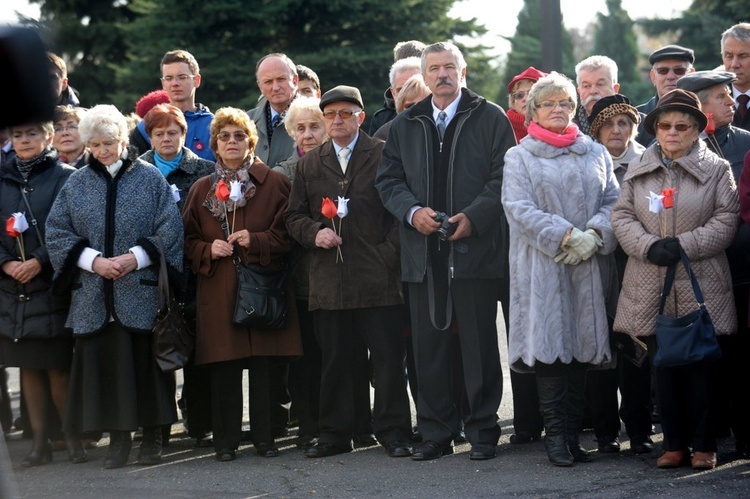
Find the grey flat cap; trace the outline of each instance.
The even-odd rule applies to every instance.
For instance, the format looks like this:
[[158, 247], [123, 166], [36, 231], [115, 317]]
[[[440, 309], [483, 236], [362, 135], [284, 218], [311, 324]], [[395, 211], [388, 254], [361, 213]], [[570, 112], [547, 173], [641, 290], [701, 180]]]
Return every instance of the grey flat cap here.
[[655, 51], [649, 56], [649, 64], [652, 65], [660, 60], [669, 59], [684, 60], [693, 64], [695, 61], [694, 50], [677, 45], [667, 45]]
[[361, 96], [360, 91], [355, 87], [343, 85], [339, 85], [325, 92], [322, 97], [320, 103], [320, 109], [324, 110], [327, 105], [331, 103], [344, 101], [356, 104], [361, 108], [364, 109], [364, 107]]
[[722, 84], [727, 85], [737, 80], [734, 73], [723, 71], [711, 71], [700, 71], [688, 73], [677, 81], [676, 87], [681, 89], [690, 91], [694, 93], [714, 86]]

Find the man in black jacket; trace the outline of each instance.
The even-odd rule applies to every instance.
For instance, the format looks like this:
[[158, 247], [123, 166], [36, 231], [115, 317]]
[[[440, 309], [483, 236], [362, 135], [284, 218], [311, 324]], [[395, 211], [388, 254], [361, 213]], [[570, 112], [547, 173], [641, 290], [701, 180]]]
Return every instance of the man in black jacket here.
[[[450, 326], [454, 317], [458, 327], [470, 413], [464, 422], [465, 435], [472, 445], [471, 459], [481, 460], [495, 457], [500, 430], [495, 421], [503, 390], [496, 326], [497, 302], [500, 294], [508, 296], [507, 228], [501, 204], [502, 171], [505, 152], [516, 143], [512, 128], [502, 109], [462, 86], [466, 73], [466, 63], [459, 49], [447, 41], [427, 46], [422, 56], [422, 73], [433, 94], [399, 115], [393, 122], [376, 178], [376, 185], [385, 206], [400, 222], [402, 280], [408, 283], [413, 341], [419, 386], [417, 410], [418, 425], [425, 441], [412, 457], [416, 460], [434, 459], [453, 452], [450, 441], [460, 432], [460, 416], [453, 402], [451, 362], [452, 358]], [[500, 297], [505, 308], [508, 300]]]

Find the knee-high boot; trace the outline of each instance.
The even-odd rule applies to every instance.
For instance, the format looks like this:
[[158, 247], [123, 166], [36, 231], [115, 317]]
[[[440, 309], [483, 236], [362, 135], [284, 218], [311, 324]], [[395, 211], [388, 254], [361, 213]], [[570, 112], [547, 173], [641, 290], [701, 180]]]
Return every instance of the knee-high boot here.
[[562, 377], [541, 377], [537, 375], [537, 384], [540, 410], [543, 419], [545, 431], [544, 443], [550, 462], [557, 466], [572, 466], [574, 459], [568, 448], [566, 436], [566, 408], [565, 404], [566, 392], [566, 379]]
[[585, 369], [581, 366], [576, 366], [571, 368], [565, 378], [567, 383], [566, 398], [565, 402], [566, 406], [566, 434], [569, 450], [573, 457], [575, 462], [591, 462], [591, 455], [580, 445], [579, 434], [581, 422], [584, 414], [585, 404]]

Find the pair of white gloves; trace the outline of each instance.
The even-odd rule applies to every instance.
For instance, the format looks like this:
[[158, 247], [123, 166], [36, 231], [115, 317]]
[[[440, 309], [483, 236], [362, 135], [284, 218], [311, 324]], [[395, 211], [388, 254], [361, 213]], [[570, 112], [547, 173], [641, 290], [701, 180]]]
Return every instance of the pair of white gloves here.
[[562, 244], [561, 251], [554, 259], [555, 262], [562, 262], [568, 265], [577, 265], [583, 261], [587, 260], [593, 256], [603, 244], [603, 240], [594, 229], [589, 229], [582, 231], [574, 227], [571, 232], [567, 240]]

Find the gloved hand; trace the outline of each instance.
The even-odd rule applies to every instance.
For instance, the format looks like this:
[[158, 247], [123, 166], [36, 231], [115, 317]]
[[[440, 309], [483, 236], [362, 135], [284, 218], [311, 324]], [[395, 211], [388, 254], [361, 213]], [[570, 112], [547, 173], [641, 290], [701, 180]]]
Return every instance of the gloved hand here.
[[568, 249], [574, 249], [583, 260], [589, 259], [603, 244], [603, 242], [594, 229], [588, 229], [584, 232], [574, 227], [567, 242]]
[[679, 240], [674, 237], [668, 237], [656, 241], [647, 251], [647, 260], [654, 264], [661, 266], [670, 266], [680, 261], [680, 247]]
[[578, 265], [582, 260], [581, 256], [573, 249], [570, 249], [559, 252], [553, 260], [558, 263], [561, 261], [567, 265]]

